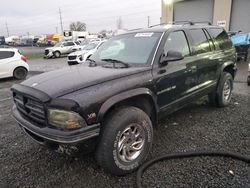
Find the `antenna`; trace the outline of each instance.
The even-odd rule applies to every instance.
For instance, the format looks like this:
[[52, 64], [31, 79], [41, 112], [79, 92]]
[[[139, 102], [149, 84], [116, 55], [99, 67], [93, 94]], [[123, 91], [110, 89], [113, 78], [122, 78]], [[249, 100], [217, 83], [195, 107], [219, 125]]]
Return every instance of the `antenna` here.
[[6, 24], [5, 22], [7, 32], [8, 38], [9, 36], [9, 31], [7, 22], [6, 20]]
[[59, 6], [59, 13], [60, 17], [61, 31], [63, 34], [63, 25], [62, 21], [61, 10]]

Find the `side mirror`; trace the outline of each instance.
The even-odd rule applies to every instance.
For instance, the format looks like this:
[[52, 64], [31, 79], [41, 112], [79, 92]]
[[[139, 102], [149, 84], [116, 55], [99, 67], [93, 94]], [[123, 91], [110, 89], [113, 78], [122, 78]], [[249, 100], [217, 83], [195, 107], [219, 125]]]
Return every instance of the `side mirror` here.
[[168, 51], [167, 55], [163, 54], [161, 57], [160, 61], [160, 65], [167, 65], [168, 63], [168, 62], [181, 60], [185, 58], [183, 57], [182, 53], [175, 51]]

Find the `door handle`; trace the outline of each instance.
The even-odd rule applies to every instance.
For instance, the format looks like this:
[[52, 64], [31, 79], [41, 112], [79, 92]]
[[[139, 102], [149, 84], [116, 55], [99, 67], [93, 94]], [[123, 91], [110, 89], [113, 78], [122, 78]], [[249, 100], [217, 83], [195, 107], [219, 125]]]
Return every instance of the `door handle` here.
[[194, 73], [197, 71], [197, 66], [191, 66], [190, 69], [191, 72]]
[[158, 72], [158, 74], [163, 74], [167, 71], [164, 69], [160, 69]]

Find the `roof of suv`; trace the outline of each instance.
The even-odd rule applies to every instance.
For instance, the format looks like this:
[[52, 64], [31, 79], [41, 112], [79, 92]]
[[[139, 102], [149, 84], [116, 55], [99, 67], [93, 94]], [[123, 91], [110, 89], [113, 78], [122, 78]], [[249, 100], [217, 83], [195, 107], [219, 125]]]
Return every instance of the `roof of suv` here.
[[138, 32], [165, 32], [170, 29], [188, 28], [221, 28], [223, 27], [207, 24], [198, 23], [196, 24], [197, 23], [190, 24], [185, 23], [181, 24], [161, 24], [149, 27], [149, 28], [144, 29], [140, 28], [141, 29], [130, 30], [129, 33]]

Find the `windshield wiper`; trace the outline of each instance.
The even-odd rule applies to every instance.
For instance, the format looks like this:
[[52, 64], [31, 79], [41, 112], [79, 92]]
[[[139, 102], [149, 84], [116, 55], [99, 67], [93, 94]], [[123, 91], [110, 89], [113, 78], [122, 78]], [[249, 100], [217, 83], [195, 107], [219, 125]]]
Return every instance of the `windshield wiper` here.
[[113, 63], [113, 67], [116, 68], [115, 65], [117, 63], [124, 65], [125, 68], [128, 68], [129, 66], [129, 64], [119, 60], [108, 58], [110, 59], [101, 59], [101, 61], [106, 61], [112, 63]]
[[98, 65], [97, 64], [95, 60], [89, 58], [85, 61], [89, 61], [89, 67], [93, 67]]

